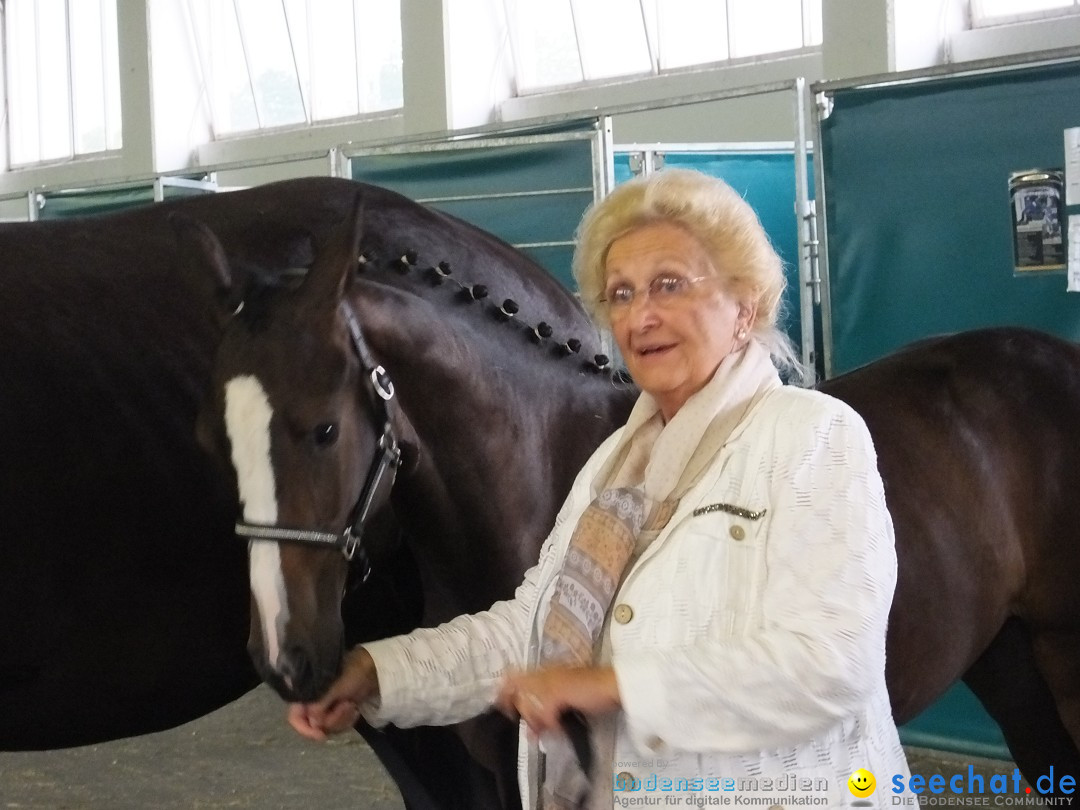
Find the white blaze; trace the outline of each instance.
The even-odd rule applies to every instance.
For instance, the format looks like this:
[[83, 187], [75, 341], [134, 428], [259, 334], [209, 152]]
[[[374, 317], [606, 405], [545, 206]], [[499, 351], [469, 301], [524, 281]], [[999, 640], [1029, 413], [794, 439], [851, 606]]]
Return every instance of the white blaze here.
[[[225, 426], [231, 445], [232, 461], [237, 474], [239, 496], [243, 506], [244, 522], [272, 525], [277, 521], [276, 487], [270, 452], [270, 423], [273, 412], [267, 394], [255, 376], [240, 376], [229, 380], [225, 387]], [[281, 632], [288, 620], [288, 606], [277, 543], [254, 541], [249, 543], [250, 585], [258, 610], [270, 665], [276, 668], [280, 647]]]

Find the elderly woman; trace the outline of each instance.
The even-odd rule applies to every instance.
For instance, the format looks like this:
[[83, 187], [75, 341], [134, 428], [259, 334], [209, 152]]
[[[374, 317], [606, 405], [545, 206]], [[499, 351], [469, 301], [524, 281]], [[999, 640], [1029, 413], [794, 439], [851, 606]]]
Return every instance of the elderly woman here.
[[[886, 624], [897, 572], [892, 529], [868, 429], [848, 406], [820, 393], [782, 384], [776, 365], [800, 371], [776, 319], [784, 283], [782, 264], [751, 208], [725, 183], [694, 172], [670, 170], [624, 184], [588, 212], [580, 229], [575, 269], [583, 300], [598, 321], [611, 329], [630, 374], [643, 391], [626, 424], [597, 450], [578, 476], [540, 555], [512, 599], [445, 625], [358, 647], [348, 656], [343, 674], [319, 703], [291, 706], [289, 720], [299, 733], [317, 740], [354, 724], [359, 707], [371, 722], [410, 725], [456, 722], [493, 706], [522, 721], [521, 792], [525, 808], [611, 808], [615, 799], [648, 793], [671, 806], [698, 806], [706, 796], [753, 796], [782, 805], [801, 795], [819, 806], [887, 806], [886, 790], [875, 791], [863, 768], [883, 784], [908, 770], [891, 715], [884, 677]], [[564, 732], [567, 716], [587, 721], [588, 752], [572, 745]]]

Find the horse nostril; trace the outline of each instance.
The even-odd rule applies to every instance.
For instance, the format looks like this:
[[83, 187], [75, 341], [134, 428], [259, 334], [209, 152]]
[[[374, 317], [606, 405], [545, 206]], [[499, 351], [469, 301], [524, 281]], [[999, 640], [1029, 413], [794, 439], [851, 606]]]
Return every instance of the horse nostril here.
[[280, 675], [292, 691], [302, 694], [310, 690], [312, 684], [314, 669], [312, 659], [308, 652], [303, 647], [295, 646], [285, 651], [280, 660], [278, 670]]

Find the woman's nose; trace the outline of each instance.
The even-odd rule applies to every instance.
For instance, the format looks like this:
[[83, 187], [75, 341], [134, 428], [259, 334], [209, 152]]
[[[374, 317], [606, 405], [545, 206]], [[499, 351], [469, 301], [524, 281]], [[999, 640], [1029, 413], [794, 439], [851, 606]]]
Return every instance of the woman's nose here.
[[627, 307], [625, 316], [629, 324], [637, 328], [654, 323], [657, 319], [657, 308], [647, 289], [640, 292], [632, 298]]

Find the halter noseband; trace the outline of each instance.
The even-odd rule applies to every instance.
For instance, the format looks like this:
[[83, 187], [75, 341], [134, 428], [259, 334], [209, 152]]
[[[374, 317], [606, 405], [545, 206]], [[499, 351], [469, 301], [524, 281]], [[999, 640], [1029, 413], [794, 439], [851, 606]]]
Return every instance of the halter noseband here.
[[365, 372], [365, 377], [370, 383], [370, 390], [376, 414], [383, 422], [378, 444], [378, 450], [357, 501], [351, 512], [345, 529], [337, 534], [315, 530], [295, 529], [240, 521], [235, 524], [235, 531], [238, 536], [254, 541], [287, 542], [340, 549], [347, 560], [352, 560], [357, 553], [363, 566], [363, 581], [370, 575], [370, 561], [362, 543], [365, 522], [383, 476], [389, 469], [391, 488], [401, 459], [401, 452], [391, 424], [388, 405], [394, 394], [394, 386], [384, 367], [375, 363], [363, 337], [360, 325], [351, 307], [344, 300], [340, 306], [347, 322], [353, 347]]

